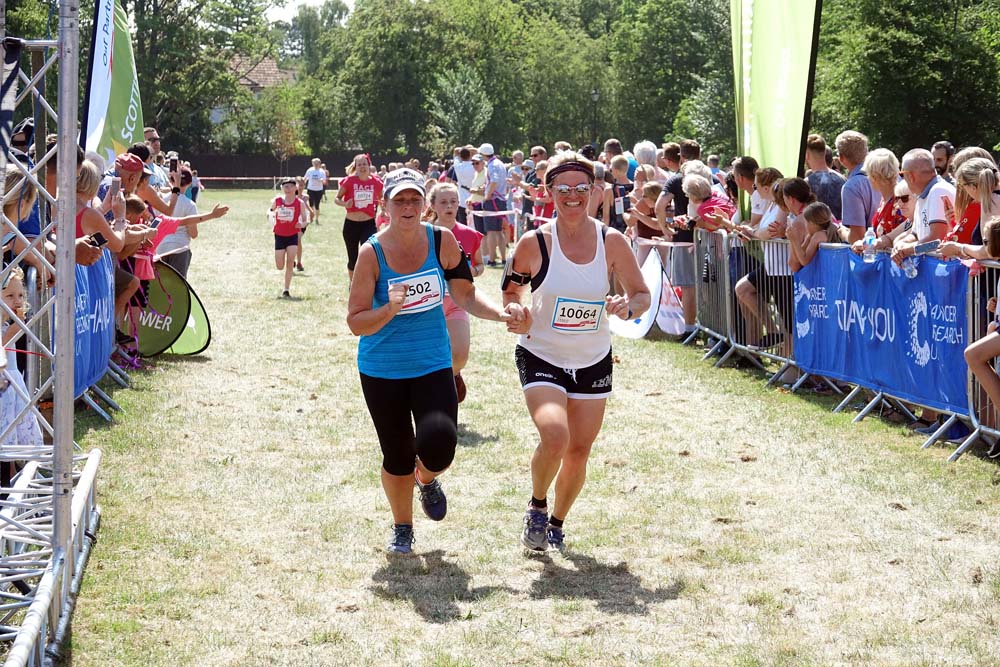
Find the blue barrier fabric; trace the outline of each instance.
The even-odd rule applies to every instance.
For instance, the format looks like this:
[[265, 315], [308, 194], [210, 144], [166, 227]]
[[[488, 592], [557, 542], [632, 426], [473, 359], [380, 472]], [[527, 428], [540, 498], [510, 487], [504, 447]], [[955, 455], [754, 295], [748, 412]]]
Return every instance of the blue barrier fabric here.
[[111, 254], [107, 249], [98, 262], [88, 267], [75, 265], [75, 338], [74, 361], [74, 396], [79, 398], [88, 387], [96, 383], [107, 371], [114, 344], [114, 267]]
[[963, 415], [969, 414], [966, 390], [967, 367], [963, 352], [969, 341], [966, 300], [969, 270], [959, 261], [944, 261], [929, 257], [915, 257], [917, 275], [911, 279], [883, 253], [870, 265], [846, 248], [821, 248], [812, 262], [795, 274], [795, 358], [798, 366], [807, 372], [869, 387], [918, 404]]

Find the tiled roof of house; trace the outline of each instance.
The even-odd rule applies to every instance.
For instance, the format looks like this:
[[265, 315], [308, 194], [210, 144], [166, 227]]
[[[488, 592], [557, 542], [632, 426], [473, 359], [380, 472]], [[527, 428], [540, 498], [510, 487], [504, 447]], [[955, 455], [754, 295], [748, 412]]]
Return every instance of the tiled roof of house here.
[[259, 58], [237, 57], [232, 60], [232, 71], [237, 75], [239, 83], [255, 93], [279, 84], [293, 81], [295, 76], [293, 71], [280, 69], [273, 58], [266, 56]]

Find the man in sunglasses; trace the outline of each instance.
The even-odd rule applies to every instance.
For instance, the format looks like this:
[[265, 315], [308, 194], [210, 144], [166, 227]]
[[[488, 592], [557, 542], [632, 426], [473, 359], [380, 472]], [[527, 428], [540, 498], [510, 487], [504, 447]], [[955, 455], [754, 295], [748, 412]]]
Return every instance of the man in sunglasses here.
[[900, 175], [904, 178], [911, 194], [917, 195], [911, 228], [909, 232], [898, 237], [893, 245], [892, 258], [897, 264], [901, 264], [905, 258], [913, 255], [915, 246], [919, 243], [943, 239], [947, 233], [950, 223], [948, 209], [953, 208], [956, 191], [955, 187], [939, 176], [935, 170], [934, 159], [930, 151], [920, 148], [910, 150], [903, 157]]

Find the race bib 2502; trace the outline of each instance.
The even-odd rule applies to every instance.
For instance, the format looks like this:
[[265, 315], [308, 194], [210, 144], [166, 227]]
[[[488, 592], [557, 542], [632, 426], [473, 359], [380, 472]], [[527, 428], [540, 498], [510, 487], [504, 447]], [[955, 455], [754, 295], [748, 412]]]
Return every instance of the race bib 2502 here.
[[432, 269], [425, 272], [392, 278], [387, 281], [390, 287], [396, 284], [403, 283], [407, 285], [407, 293], [402, 307], [398, 314], [413, 314], [430, 310], [441, 305], [443, 297], [443, 287], [440, 275], [437, 270]]
[[561, 297], [557, 297], [554, 309], [551, 327], [558, 331], [568, 333], [592, 333], [598, 331], [601, 320], [603, 316], [605, 305], [605, 301], [588, 301]]

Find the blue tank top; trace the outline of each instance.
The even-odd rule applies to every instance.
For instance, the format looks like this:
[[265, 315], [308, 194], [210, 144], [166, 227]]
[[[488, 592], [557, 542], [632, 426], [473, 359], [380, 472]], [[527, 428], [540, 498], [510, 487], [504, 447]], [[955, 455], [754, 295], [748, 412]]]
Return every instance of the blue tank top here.
[[377, 309], [388, 302], [387, 294], [389, 286], [398, 282], [405, 282], [409, 288], [402, 309], [378, 332], [360, 338], [358, 350], [358, 369], [364, 375], [387, 379], [403, 379], [423, 376], [452, 366], [450, 341], [441, 304], [445, 291], [444, 275], [436, 256], [432, 225], [422, 224], [427, 234], [428, 244], [427, 258], [418, 270], [409, 274], [398, 274], [387, 264], [383, 250], [377, 238], [373, 236], [367, 241], [375, 250], [379, 265], [379, 272], [371, 307]]

